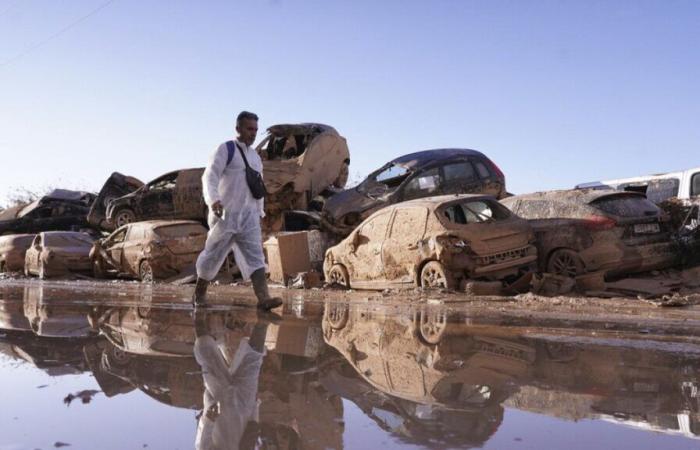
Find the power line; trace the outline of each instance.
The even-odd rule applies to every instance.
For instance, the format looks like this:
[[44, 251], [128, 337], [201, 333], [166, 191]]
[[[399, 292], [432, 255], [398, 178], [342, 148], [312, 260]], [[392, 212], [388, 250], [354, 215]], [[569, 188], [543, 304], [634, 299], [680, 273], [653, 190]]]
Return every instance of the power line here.
[[0, 68], [6, 67], [16, 62], [28, 54], [43, 46], [50, 41], [58, 37], [68, 31], [97, 13], [108, 6], [116, 0], [108, 0], [78, 19], [39, 42], [35, 44], [0, 64]]

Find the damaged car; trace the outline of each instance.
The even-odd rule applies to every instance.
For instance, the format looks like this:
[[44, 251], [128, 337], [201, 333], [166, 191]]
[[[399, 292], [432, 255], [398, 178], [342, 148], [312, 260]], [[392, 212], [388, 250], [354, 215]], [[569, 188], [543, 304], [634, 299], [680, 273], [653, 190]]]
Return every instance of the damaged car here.
[[263, 222], [263, 228], [270, 231], [281, 231], [284, 226], [283, 213], [288, 210], [308, 210], [311, 202], [329, 188], [334, 190], [343, 189], [348, 181], [350, 157], [347, 141], [332, 126], [316, 123], [303, 123], [301, 124], [280, 124], [269, 127], [265, 138], [256, 148], [263, 162], [263, 174], [268, 194], [266, 198], [266, 216]]
[[372, 173], [356, 187], [340, 192], [328, 199], [323, 209], [322, 218], [328, 228], [345, 237], [358, 224], [375, 211], [389, 205], [408, 200], [445, 194], [487, 194], [500, 198], [507, 196], [504, 173], [489, 158], [479, 151], [467, 149], [438, 149], [423, 151], [402, 156], [391, 161]]
[[324, 273], [328, 282], [361, 289], [380, 289], [412, 286], [457, 289], [469, 280], [484, 280], [491, 281], [514, 280], [531, 271], [537, 258], [536, 249], [532, 244], [534, 236], [528, 223], [510, 212], [491, 196], [467, 194], [434, 197], [403, 202], [376, 212], [356, 228], [348, 237], [325, 252]]
[[672, 239], [668, 218], [657, 206], [640, 193], [593, 189], [577, 189], [573, 190], [550, 191], [516, 196], [501, 200], [512, 212], [529, 221], [535, 233], [538, 250], [540, 270], [568, 277], [574, 277], [590, 272], [602, 271], [609, 276], [667, 268], [674, 264], [677, 258]]
[[92, 274], [92, 265], [89, 255], [94, 239], [90, 234], [82, 232], [56, 231], [38, 233], [34, 239], [31, 246], [26, 252], [24, 269], [25, 275], [36, 275], [42, 279], [74, 273]]
[[13, 235], [0, 236], [0, 273], [7, 272], [20, 272], [24, 269], [25, 255], [27, 250], [31, 245], [35, 237], [35, 234], [19, 234]]
[[181, 273], [183, 269], [193, 265], [198, 255], [204, 247], [207, 231], [198, 221], [145, 221], [128, 224], [119, 228], [106, 238], [95, 241], [89, 255], [93, 265], [95, 278], [118, 277], [136, 278], [145, 281], [166, 278]]
[[78, 230], [88, 227], [87, 214], [95, 198], [94, 194], [87, 192], [57, 189], [28, 204], [11, 207], [0, 212], [0, 235], [24, 233], [35, 233], [43, 231], [63, 231]]
[[127, 176], [117, 172], [113, 172], [109, 177], [96, 197], [88, 214], [87, 219], [90, 224], [97, 229], [114, 230], [113, 224], [107, 220], [107, 208], [110, 202], [115, 199], [128, 194], [143, 186], [144, 183], [133, 177]]

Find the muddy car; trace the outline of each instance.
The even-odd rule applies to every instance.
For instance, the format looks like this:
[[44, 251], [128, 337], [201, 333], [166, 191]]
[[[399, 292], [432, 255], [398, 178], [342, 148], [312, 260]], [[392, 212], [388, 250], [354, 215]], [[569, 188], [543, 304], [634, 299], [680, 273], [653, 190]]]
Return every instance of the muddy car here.
[[39, 233], [34, 239], [31, 246], [26, 252], [24, 269], [25, 275], [38, 275], [41, 279], [74, 273], [92, 274], [92, 265], [89, 255], [94, 239], [91, 235], [83, 232], [53, 231]]
[[170, 172], [157, 178], [126, 195], [115, 199], [108, 203], [105, 220], [117, 228], [132, 222], [154, 219], [187, 219], [205, 221], [207, 213], [207, 207], [202, 196], [202, 184], [201, 179], [204, 168], [194, 168]]
[[87, 216], [90, 207], [95, 198], [94, 194], [86, 192], [57, 189], [29, 204], [12, 207], [0, 212], [0, 235], [24, 233], [35, 233], [43, 231], [62, 231], [77, 230], [88, 227]]
[[111, 235], [94, 243], [90, 253], [95, 277], [119, 276], [139, 279], [143, 281], [150, 281], [179, 274], [184, 268], [193, 265], [204, 246], [207, 230], [200, 223], [193, 221], [145, 221], [127, 224], [114, 231]]
[[517, 215], [529, 221], [536, 235], [540, 270], [573, 278], [588, 272], [604, 271], [607, 276], [666, 268], [673, 264], [677, 257], [672, 243], [668, 220], [661, 210], [642, 194], [611, 190], [577, 189], [570, 190], [542, 192], [511, 197], [500, 201]]
[[339, 244], [325, 252], [324, 271], [327, 281], [349, 287], [364, 289], [378, 289], [413, 286], [455, 289], [468, 279], [495, 280], [514, 279], [530, 271], [537, 257], [535, 248], [531, 243], [534, 238], [529, 223], [511, 213], [492, 196], [466, 194], [434, 197], [405, 202], [377, 211]]
[[21, 272], [24, 267], [26, 250], [30, 247], [35, 236], [34, 234], [18, 234], [16, 235], [8, 235], [0, 237], [0, 273], [5, 272]]
[[392, 204], [408, 200], [447, 194], [482, 193], [501, 198], [506, 195], [505, 177], [499, 168], [481, 152], [467, 149], [436, 149], [409, 154], [392, 160], [371, 174], [355, 188], [349, 189], [332, 196], [326, 203], [323, 210], [323, 220], [336, 229], [338, 234], [346, 235], [360, 222], [376, 210]]
[[90, 209], [87, 218], [88, 222], [95, 228], [109, 230], [114, 230], [113, 224], [107, 220], [106, 213], [109, 203], [113, 200], [128, 194], [143, 186], [144, 183], [133, 177], [127, 176], [117, 172], [113, 172], [109, 177], [98, 194]]
[[266, 199], [266, 209], [265, 228], [271, 231], [280, 231], [283, 226], [282, 213], [287, 210], [307, 210], [310, 202], [328, 188], [341, 189], [345, 187], [349, 172], [350, 155], [346, 140], [334, 128], [327, 125], [314, 123], [286, 124], [275, 125], [267, 129], [267, 135], [256, 148], [263, 161], [263, 174], [269, 195]]

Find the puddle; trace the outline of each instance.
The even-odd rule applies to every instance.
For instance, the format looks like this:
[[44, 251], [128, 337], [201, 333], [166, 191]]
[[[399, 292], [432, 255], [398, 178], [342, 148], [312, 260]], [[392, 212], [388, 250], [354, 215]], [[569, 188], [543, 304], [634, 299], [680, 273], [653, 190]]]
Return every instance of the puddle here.
[[196, 314], [173, 292], [106, 285], [74, 290], [33, 282], [0, 289], [0, 378], [4, 384], [0, 449], [47, 449], [69, 444], [71, 449], [306, 448], [491, 448], [496, 449], [587, 448], [685, 449], [700, 448], [700, 345], [693, 334], [641, 333], [607, 326], [579, 328], [570, 323], [510, 321], [505, 325], [440, 305], [386, 306], [357, 302], [289, 302], [275, 314], [259, 313], [252, 308], [219, 306]]

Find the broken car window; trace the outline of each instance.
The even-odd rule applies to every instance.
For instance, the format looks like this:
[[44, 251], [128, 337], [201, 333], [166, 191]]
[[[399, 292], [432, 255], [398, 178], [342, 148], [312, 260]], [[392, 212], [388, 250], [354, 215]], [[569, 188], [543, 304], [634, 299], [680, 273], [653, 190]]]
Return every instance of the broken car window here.
[[432, 168], [418, 175], [409, 182], [404, 189], [404, 196], [406, 199], [422, 197], [437, 191], [440, 185], [439, 168]]
[[118, 232], [109, 240], [108, 245], [112, 245], [116, 244], [121, 243], [125, 240], [127, 230], [126, 228]]
[[622, 217], [635, 217], [654, 216], [659, 214], [660, 210], [656, 205], [646, 198], [639, 196], [617, 196], [613, 195], [600, 198], [592, 202], [591, 206], [607, 213]]
[[485, 222], [493, 220], [501, 220], [506, 219], [511, 216], [507, 209], [494, 201], [486, 200], [479, 200], [475, 201], [466, 201], [448, 206], [443, 211], [443, 215], [451, 222], [459, 224], [467, 224]]
[[174, 189], [176, 185], [176, 180], [178, 173], [172, 173], [174, 174], [169, 174], [165, 176], [155, 180], [148, 184], [150, 189]]

